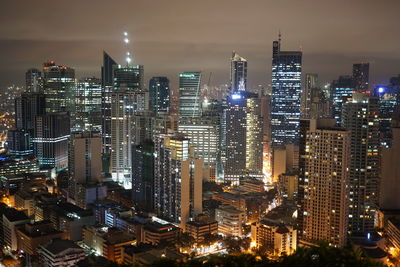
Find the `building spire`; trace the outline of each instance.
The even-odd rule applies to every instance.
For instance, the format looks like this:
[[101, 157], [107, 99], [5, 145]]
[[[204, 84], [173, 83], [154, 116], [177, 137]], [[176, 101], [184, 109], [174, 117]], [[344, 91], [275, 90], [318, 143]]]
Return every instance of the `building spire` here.
[[281, 33], [280, 28], [278, 33], [278, 37], [279, 47], [281, 43]]
[[128, 45], [130, 41], [128, 37], [128, 33], [126, 32], [123, 33], [124, 39], [125, 40], [123, 40], [125, 44], [126, 52], [126, 60], [125, 58], [127, 65], [128, 67], [129, 65], [130, 64], [132, 60], [131, 55], [129, 51]]

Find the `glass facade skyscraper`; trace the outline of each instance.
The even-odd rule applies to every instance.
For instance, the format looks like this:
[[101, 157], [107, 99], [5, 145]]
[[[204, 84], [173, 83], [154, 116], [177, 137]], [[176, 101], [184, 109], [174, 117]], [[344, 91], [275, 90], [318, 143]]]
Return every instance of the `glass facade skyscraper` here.
[[338, 80], [333, 81], [331, 85], [331, 89], [332, 111], [332, 115], [336, 120], [338, 125], [342, 125], [342, 108], [345, 103], [352, 97], [354, 90], [355, 92], [354, 79], [350, 76], [340, 76]]
[[232, 53], [231, 64], [231, 91], [235, 92], [236, 91], [245, 91], [247, 88], [247, 60], [235, 52]]
[[353, 77], [355, 85], [355, 90], [359, 92], [366, 92], [369, 88], [369, 63], [355, 63], [357, 64], [353, 64]]
[[179, 116], [183, 118], [186, 117], [197, 117], [201, 116], [201, 105], [202, 105], [200, 88], [201, 82], [201, 72], [185, 72], [179, 74]]
[[150, 109], [155, 113], [153, 114], [157, 114], [160, 112], [169, 112], [170, 99], [170, 94], [169, 79], [166, 77], [152, 77], [149, 82], [149, 91], [150, 105]]
[[301, 83], [302, 61], [302, 52], [298, 51], [281, 51], [281, 40], [273, 42], [272, 75], [272, 96], [271, 100], [272, 104], [271, 115], [272, 144], [274, 147], [289, 144], [294, 144], [298, 143], [301, 96]]

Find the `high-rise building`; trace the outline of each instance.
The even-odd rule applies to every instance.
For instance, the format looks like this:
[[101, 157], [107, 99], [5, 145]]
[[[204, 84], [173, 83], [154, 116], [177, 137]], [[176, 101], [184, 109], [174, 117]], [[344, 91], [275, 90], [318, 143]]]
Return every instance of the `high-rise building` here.
[[169, 112], [170, 100], [169, 101], [170, 96], [170, 92], [169, 81], [167, 77], [152, 77], [149, 82], [149, 91], [150, 105], [150, 109], [156, 114], [159, 112]]
[[101, 181], [102, 161], [101, 162], [102, 141], [100, 133], [92, 132], [81, 132], [72, 134], [69, 147], [69, 159], [68, 159], [70, 178], [69, 189], [70, 196], [76, 200], [75, 195], [78, 184], [84, 184], [84, 185], [96, 183]]
[[355, 90], [354, 79], [350, 76], [340, 76], [338, 80], [333, 81], [331, 85], [331, 89], [332, 111], [332, 116], [337, 120], [337, 124], [340, 125], [342, 124], [342, 111], [344, 103], [346, 103], [352, 97], [353, 93]]
[[155, 211], [161, 217], [171, 222], [180, 223], [181, 228], [185, 230], [186, 223], [190, 218], [194, 219], [198, 214], [202, 213], [202, 181], [203, 159], [193, 157], [193, 154], [189, 146], [189, 139], [180, 134], [158, 135], [155, 145], [155, 172], [154, 183]]
[[299, 234], [303, 242], [308, 243], [317, 243], [320, 241], [325, 240], [332, 245], [343, 247], [346, 243], [348, 225], [349, 197], [348, 193], [349, 181], [349, 175], [348, 170], [350, 137], [348, 132], [341, 128], [335, 127], [335, 119], [322, 119], [320, 120], [301, 120], [300, 147], [300, 166], [298, 201], [298, 220], [300, 228]]
[[74, 101], [75, 73], [74, 69], [65, 66], [57, 65], [53, 60], [48, 62], [44, 63], [43, 69], [44, 79], [44, 93], [46, 96], [46, 112], [69, 112], [73, 113]]
[[98, 79], [93, 77], [91, 78], [83, 78], [78, 81], [76, 85], [74, 97], [75, 99], [75, 109], [74, 116], [72, 119], [72, 124], [71, 129], [73, 132], [86, 131], [94, 131], [101, 132], [102, 128], [102, 94], [101, 81]]
[[279, 41], [273, 41], [273, 47], [272, 70], [272, 103], [271, 116], [272, 144], [274, 147], [288, 144], [298, 144], [300, 111], [301, 93], [302, 51], [281, 51], [281, 42], [279, 37]]
[[247, 59], [244, 58], [234, 51], [233, 50], [231, 61], [231, 75], [230, 73], [231, 85], [230, 90], [234, 92], [237, 91], [243, 91], [247, 90]]
[[32, 68], [27, 71], [25, 75], [26, 85], [25, 92], [30, 93], [37, 93], [42, 92], [43, 88], [43, 79], [41, 73], [38, 69]]
[[35, 128], [33, 141], [34, 147], [34, 155], [38, 158], [40, 166], [44, 168], [50, 168], [63, 169], [68, 167], [68, 141], [70, 134], [70, 127], [69, 122], [70, 118], [67, 113], [49, 113], [43, 115], [37, 116], [35, 122]]
[[366, 92], [369, 88], [369, 63], [355, 63], [357, 64], [353, 64], [353, 77], [355, 85], [355, 90], [359, 92]]
[[260, 99], [256, 94], [249, 92], [242, 91], [240, 92], [234, 92], [228, 97], [227, 106], [223, 111], [222, 126], [222, 153], [223, 151], [222, 159], [224, 166], [224, 182], [239, 183], [240, 179], [248, 175], [262, 178], [263, 158], [263, 132]]
[[17, 129], [23, 129], [27, 131], [32, 131], [34, 128], [35, 117], [41, 115], [45, 114], [45, 95], [41, 93], [24, 93], [20, 97], [15, 98], [15, 125]]
[[308, 118], [309, 113], [311, 108], [312, 96], [312, 89], [317, 88], [318, 86], [318, 74], [312, 73], [306, 73], [305, 76], [304, 88], [302, 92], [301, 107], [301, 114], [302, 118]]
[[150, 140], [145, 140], [142, 144], [138, 145], [132, 149], [132, 161], [132, 198], [134, 202], [138, 204], [138, 206], [145, 210], [150, 211], [154, 211], [154, 143]]
[[114, 70], [114, 85], [111, 100], [111, 169], [112, 179], [127, 188], [131, 188], [131, 177], [132, 171], [131, 167], [132, 161], [132, 146], [134, 143], [132, 131], [134, 126], [133, 119], [135, 112], [146, 110], [146, 93], [143, 88], [143, 65], [129, 66], [129, 65], [124, 67], [120, 66]]
[[101, 105], [102, 119], [102, 126], [103, 146], [103, 150], [104, 154], [109, 154], [111, 150], [111, 95], [113, 87], [113, 69], [118, 67], [117, 63], [105, 52], [103, 50], [103, 66], [101, 67], [102, 79], [101, 77], [102, 89], [102, 101]]
[[179, 74], [179, 115], [181, 118], [188, 117], [197, 117], [201, 116], [201, 105], [202, 105], [200, 88], [201, 80], [201, 72], [184, 72]]
[[378, 193], [379, 171], [379, 115], [378, 99], [361, 93], [355, 93], [350, 101], [344, 104], [343, 113], [343, 126], [350, 132], [351, 148], [350, 153], [349, 170], [350, 176], [349, 231], [353, 233], [369, 233], [374, 231], [374, 222], [377, 209], [376, 206]]

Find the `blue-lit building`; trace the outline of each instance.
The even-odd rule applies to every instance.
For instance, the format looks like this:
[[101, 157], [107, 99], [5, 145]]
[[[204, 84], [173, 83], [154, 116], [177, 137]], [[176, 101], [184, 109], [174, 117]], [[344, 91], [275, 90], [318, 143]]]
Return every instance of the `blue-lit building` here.
[[341, 125], [342, 123], [342, 108], [344, 104], [345, 103], [352, 97], [353, 93], [355, 90], [355, 83], [353, 77], [349, 76], [340, 76], [338, 80], [334, 80], [331, 85], [331, 92], [332, 110], [332, 114], [333, 118], [335, 118], [337, 122], [337, 124]]
[[301, 83], [302, 61], [302, 51], [281, 51], [281, 43], [279, 38], [279, 41], [273, 41], [273, 47], [272, 70], [272, 94], [271, 103], [272, 101], [271, 116], [272, 144], [274, 147], [289, 144], [297, 144], [299, 136], [300, 107], [301, 103]]
[[232, 53], [231, 64], [231, 88], [230, 88], [232, 92], [239, 91], [245, 91], [247, 88], [247, 60], [239, 55], [238, 53], [234, 52]]
[[149, 91], [150, 105], [150, 109], [155, 113], [153, 114], [157, 114], [160, 112], [167, 112], [169, 111], [170, 99], [170, 94], [169, 79], [166, 77], [152, 77], [149, 82]]

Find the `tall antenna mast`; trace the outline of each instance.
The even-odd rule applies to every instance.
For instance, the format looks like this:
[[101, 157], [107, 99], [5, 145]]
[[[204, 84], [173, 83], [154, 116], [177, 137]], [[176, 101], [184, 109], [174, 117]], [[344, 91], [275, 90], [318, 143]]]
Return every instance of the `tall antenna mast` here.
[[123, 33], [124, 37], [124, 40], [123, 40], [125, 44], [125, 48], [127, 52], [126, 53], [126, 59], [125, 59], [128, 67], [129, 65], [132, 60], [131, 55], [129, 51], [128, 45], [130, 41], [128, 37], [128, 33], [126, 32]]

